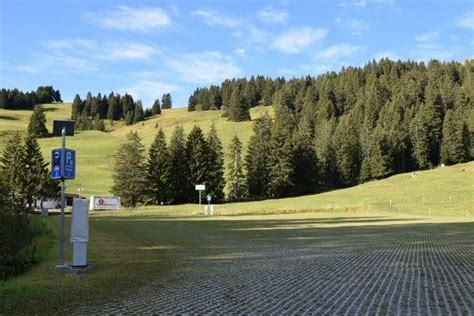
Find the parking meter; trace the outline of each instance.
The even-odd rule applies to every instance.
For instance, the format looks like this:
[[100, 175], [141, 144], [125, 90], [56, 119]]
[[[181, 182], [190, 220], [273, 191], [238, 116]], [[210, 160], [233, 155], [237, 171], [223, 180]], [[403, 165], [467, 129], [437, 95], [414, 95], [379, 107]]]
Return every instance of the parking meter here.
[[71, 225], [71, 239], [73, 254], [72, 267], [83, 267], [87, 266], [87, 246], [89, 235], [88, 212], [88, 205], [87, 200], [75, 198], [73, 200], [73, 207]]

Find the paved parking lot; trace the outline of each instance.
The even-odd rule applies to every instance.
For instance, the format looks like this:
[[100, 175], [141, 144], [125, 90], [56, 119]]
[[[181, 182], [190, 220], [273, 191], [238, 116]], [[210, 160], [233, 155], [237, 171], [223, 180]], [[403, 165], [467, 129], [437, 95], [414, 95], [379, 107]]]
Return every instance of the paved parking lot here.
[[283, 217], [266, 221], [212, 221], [214, 232], [211, 236], [201, 236], [196, 231], [186, 232], [208, 244], [197, 252], [190, 248], [178, 266], [167, 277], [157, 279], [150, 276], [150, 283], [125, 297], [103, 304], [82, 309], [78, 313], [178, 313], [285, 314], [289, 313], [332, 314], [443, 314], [468, 315], [474, 313], [473, 289], [473, 261], [474, 223], [421, 223], [413, 221], [391, 223], [392, 219], [374, 218], [336, 218], [287, 220]]

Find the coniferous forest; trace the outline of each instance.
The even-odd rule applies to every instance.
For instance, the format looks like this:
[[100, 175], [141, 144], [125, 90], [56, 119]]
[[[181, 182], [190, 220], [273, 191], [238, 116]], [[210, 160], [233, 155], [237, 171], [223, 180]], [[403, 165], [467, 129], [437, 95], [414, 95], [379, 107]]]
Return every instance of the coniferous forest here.
[[84, 101], [77, 93], [73, 101], [71, 118], [76, 121], [76, 129], [83, 130], [96, 129], [104, 131], [105, 127], [101, 120], [108, 119], [112, 121], [124, 119], [126, 125], [132, 125], [145, 119], [150, 116], [160, 114], [162, 109], [172, 109], [172, 99], [169, 93], [163, 94], [160, 109], [160, 102], [157, 98], [149, 110], [144, 108], [141, 100], [134, 100], [132, 96], [126, 93], [122, 96], [117, 93], [111, 92], [108, 96], [99, 94], [95, 96], [88, 92]]
[[54, 90], [53, 86], [39, 86], [36, 91], [26, 92], [21, 91], [17, 89], [6, 89], [2, 88], [0, 91], [0, 108], [8, 109], [13, 110], [24, 109], [29, 110], [33, 109], [35, 105], [40, 104], [56, 102], [62, 102], [61, 95], [59, 90]]
[[245, 157], [241, 157], [241, 145], [239, 139], [234, 139], [231, 148], [225, 148], [229, 163], [224, 173], [223, 158], [219, 159], [217, 176], [206, 178], [216, 159], [206, 161], [206, 154], [214, 150], [222, 158], [222, 148], [219, 141], [206, 140], [199, 128], [195, 128], [185, 141], [182, 130], [177, 129], [168, 148], [162, 135], [160, 143], [151, 146], [169, 154], [170, 158], [161, 157], [159, 165], [151, 168], [149, 158], [147, 170], [162, 170], [160, 178], [170, 195], [164, 201], [193, 202], [193, 188], [181, 187], [186, 183], [197, 184], [222, 179], [219, 188], [226, 188], [227, 200], [235, 200], [302, 195], [353, 185], [399, 173], [464, 162], [472, 159], [472, 121], [472, 101], [474, 97], [474, 61], [442, 63], [434, 60], [428, 63], [392, 61], [383, 59], [378, 62], [371, 62], [361, 68], [344, 68], [338, 73], [333, 72], [318, 76], [287, 80], [280, 78], [273, 79], [262, 77], [226, 80], [222, 85], [197, 89], [189, 99], [188, 111], [223, 110], [223, 115], [234, 121], [250, 120], [249, 108], [260, 105], [274, 105], [275, 118], [265, 115], [254, 122], [254, 135], [250, 139]]

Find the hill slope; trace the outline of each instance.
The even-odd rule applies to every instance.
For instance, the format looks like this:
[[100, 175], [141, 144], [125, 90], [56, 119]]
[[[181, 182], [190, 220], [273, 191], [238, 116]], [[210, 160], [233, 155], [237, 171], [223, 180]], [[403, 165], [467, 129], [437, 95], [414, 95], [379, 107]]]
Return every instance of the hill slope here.
[[[68, 183], [68, 192], [74, 193], [81, 192], [85, 195], [92, 195], [109, 194], [112, 183], [113, 164], [114, 156], [120, 144], [126, 139], [126, 135], [131, 131], [137, 131], [145, 146], [149, 146], [155, 136], [157, 126], [161, 126], [169, 139], [176, 125], [181, 124], [187, 134], [194, 125], [199, 125], [206, 134], [214, 123], [226, 152], [232, 138], [237, 134], [243, 144], [245, 152], [247, 142], [252, 134], [253, 122], [232, 122], [222, 117], [222, 111], [190, 112], [183, 108], [178, 109], [164, 110], [162, 114], [131, 126], [126, 126], [121, 122], [115, 122], [113, 126], [107, 125], [108, 132], [88, 131], [77, 132], [75, 136], [67, 138], [67, 147], [75, 149], [77, 153], [77, 179]], [[18, 131], [25, 135], [31, 111], [15, 110], [8, 110], [0, 109], [0, 151], [4, 148], [9, 136]], [[70, 119], [71, 103], [51, 104], [44, 105], [47, 117], [47, 128], [52, 131], [52, 123], [54, 119]], [[60, 139], [56, 137], [41, 139], [39, 141], [45, 156], [49, 157], [51, 149], [55, 148], [60, 146]], [[273, 112], [272, 107], [258, 107], [251, 109], [252, 119], [256, 119], [266, 111], [272, 116]]]
[[[318, 194], [290, 198], [276, 199], [270, 199], [261, 201], [215, 205], [215, 212], [219, 215], [251, 214], [318, 211], [330, 212], [335, 211], [367, 213], [374, 214], [380, 212], [400, 213], [426, 217], [440, 217], [474, 218], [474, 162], [470, 162], [448, 167], [412, 173], [399, 174], [386, 179], [368, 182], [354, 187]], [[148, 207], [126, 213], [138, 216], [149, 215], [162, 215], [169, 216], [202, 214], [202, 210], [195, 204], [189, 205]], [[123, 212], [112, 212], [118, 216], [124, 216]]]

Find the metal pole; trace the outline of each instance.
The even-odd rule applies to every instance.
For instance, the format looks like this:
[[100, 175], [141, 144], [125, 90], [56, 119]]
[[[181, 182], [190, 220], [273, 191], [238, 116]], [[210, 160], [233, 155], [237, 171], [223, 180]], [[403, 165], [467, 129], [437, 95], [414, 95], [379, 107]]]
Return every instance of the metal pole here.
[[201, 190], [199, 190], [199, 206], [201, 206]]
[[62, 132], [62, 144], [61, 149], [62, 147], [61, 158], [61, 206], [60, 227], [59, 242], [60, 250], [59, 248], [60, 256], [60, 266], [64, 266], [64, 221], [65, 199], [65, 189], [64, 168], [63, 170], [64, 162], [64, 150], [66, 146], [66, 131], [65, 127], [63, 127]]

